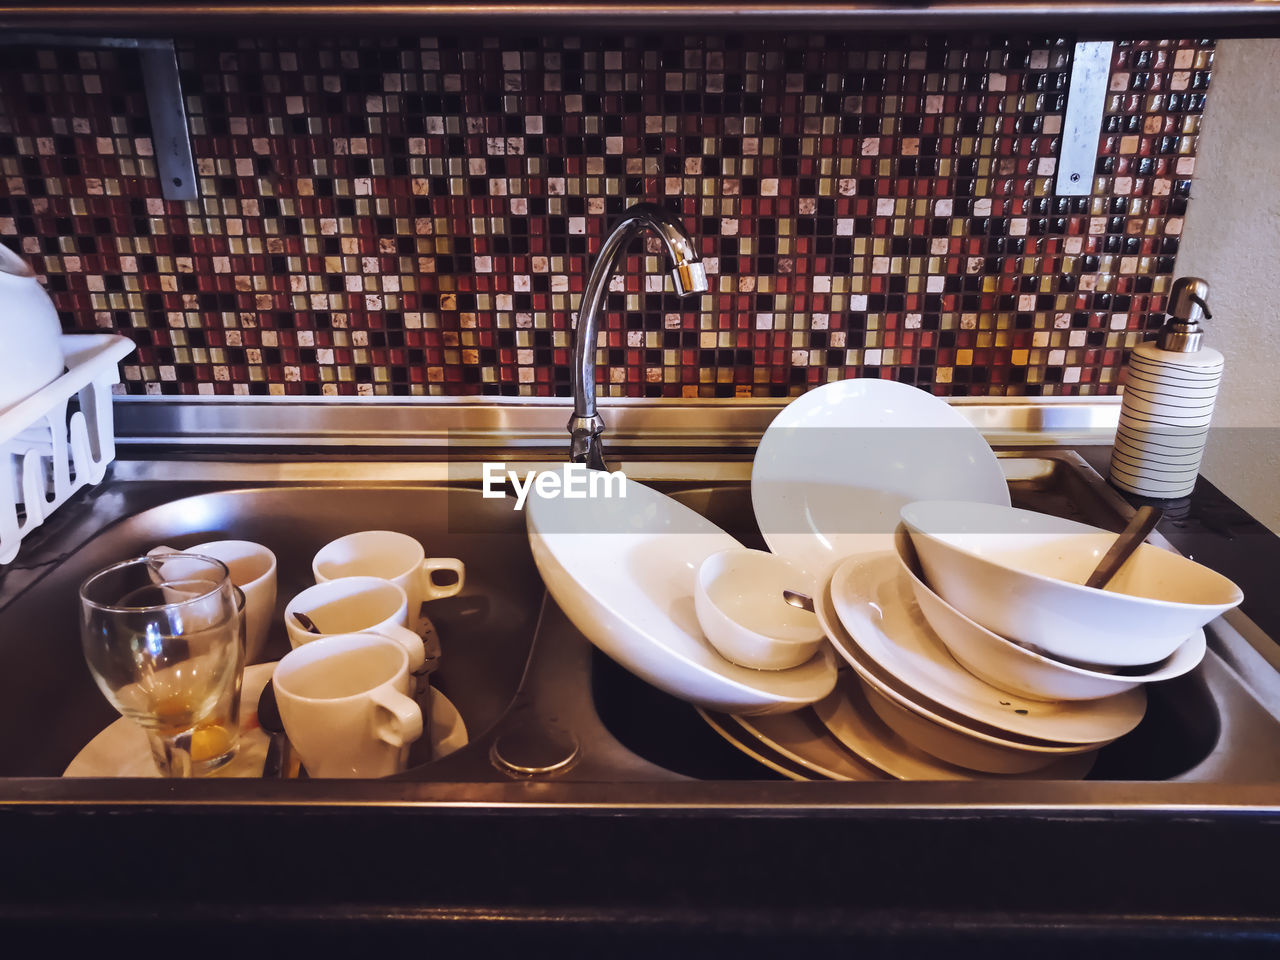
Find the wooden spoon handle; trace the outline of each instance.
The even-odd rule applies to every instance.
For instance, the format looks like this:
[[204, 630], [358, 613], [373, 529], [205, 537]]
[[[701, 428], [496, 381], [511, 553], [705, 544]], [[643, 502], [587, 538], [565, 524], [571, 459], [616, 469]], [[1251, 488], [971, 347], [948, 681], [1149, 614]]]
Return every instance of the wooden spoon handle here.
[[1085, 583], [1088, 587], [1104, 588], [1118, 572], [1125, 562], [1144, 541], [1161, 519], [1163, 512], [1159, 507], [1144, 505], [1138, 509]]

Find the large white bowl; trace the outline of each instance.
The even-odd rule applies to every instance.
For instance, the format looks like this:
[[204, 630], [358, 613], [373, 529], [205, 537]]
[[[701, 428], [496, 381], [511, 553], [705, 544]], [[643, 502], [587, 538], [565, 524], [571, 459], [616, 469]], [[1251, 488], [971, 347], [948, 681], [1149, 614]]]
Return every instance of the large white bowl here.
[[901, 511], [928, 583], [943, 599], [973, 621], [1003, 637], [1040, 648], [1053, 657], [1111, 667], [1153, 664], [1166, 658], [1196, 630], [1244, 599], [1239, 587], [1221, 575], [1178, 554], [1143, 543], [1104, 590], [1082, 585], [1116, 538], [1116, 534], [1088, 525], [1027, 510], [961, 501], [930, 501], [909, 504]]
[[695, 612], [695, 575], [700, 564], [711, 554], [742, 545], [713, 523], [682, 504], [638, 482], [625, 479], [621, 496], [577, 498], [530, 496], [525, 508], [532, 554], [549, 592], [576, 627], [594, 644], [628, 670], [670, 694], [715, 711], [750, 715], [794, 710], [823, 698], [833, 689], [836, 679], [835, 653], [824, 645], [809, 661], [787, 670], [764, 671], [738, 666], [723, 658], [704, 637]]
[[1041, 700], [1094, 700], [1122, 693], [1143, 684], [1171, 679], [1186, 673], [1199, 664], [1206, 650], [1204, 630], [1198, 630], [1175, 650], [1173, 655], [1146, 673], [1121, 675], [1097, 671], [1055, 660], [1001, 637], [969, 619], [936, 594], [919, 576], [916, 554], [904, 525], [895, 535], [895, 543], [902, 568], [910, 579], [914, 596], [924, 617], [955, 659], [971, 673], [988, 683], [1024, 697]]
[[880, 379], [851, 379], [825, 384], [790, 402], [769, 425], [754, 456], [751, 481], [752, 506], [768, 548], [800, 564], [822, 580], [845, 556], [890, 549], [900, 507], [910, 501], [950, 496], [1004, 505], [1010, 502], [1007, 482], [992, 449], [976, 428], [945, 402], [915, 387]]

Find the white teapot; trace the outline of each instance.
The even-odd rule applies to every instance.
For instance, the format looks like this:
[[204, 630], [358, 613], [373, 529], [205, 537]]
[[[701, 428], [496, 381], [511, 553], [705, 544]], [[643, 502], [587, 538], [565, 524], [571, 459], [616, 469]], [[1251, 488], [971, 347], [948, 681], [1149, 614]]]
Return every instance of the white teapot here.
[[60, 321], [51, 300], [36, 278], [36, 274], [22, 258], [0, 243], [0, 413], [15, 405], [59, 377], [64, 371]]

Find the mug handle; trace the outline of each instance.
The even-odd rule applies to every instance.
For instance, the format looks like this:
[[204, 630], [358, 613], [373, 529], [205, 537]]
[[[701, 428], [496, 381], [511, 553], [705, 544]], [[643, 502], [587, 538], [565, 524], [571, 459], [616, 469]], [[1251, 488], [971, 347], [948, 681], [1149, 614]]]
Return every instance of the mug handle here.
[[[450, 597], [462, 592], [465, 580], [465, 564], [457, 558], [425, 558], [422, 563], [420, 569], [423, 597], [427, 601]], [[457, 582], [447, 586], [439, 586], [433, 580], [432, 573], [437, 570], [452, 570], [457, 576]]]
[[408, 668], [410, 673], [416, 673], [424, 665], [426, 654], [423, 639], [413, 631], [398, 624], [388, 624], [373, 628], [368, 631], [395, 641], [403, 647], [408, 655]]
[[388, 721], [380, 722], [375, 719], [374, 734], [380, 740], [394, 747], [399, 748], [416, 741], [423, 735], [423, 720], [421, 710], [416, 702], [387, 684], [372, 691], [370, 697], [376, 707], [390, 714]]

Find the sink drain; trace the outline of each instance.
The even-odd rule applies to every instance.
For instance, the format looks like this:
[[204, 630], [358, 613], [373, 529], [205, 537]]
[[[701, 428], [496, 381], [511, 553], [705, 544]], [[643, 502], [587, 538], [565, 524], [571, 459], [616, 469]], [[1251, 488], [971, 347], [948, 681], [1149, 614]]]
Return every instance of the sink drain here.
[[577, 759], [580, 750], [578, 740], [570, 733], [561, 731], [529, 730], [519, 729], [503, 734], [493, 744], [490, 751], [490, 759], [497, 768], [522, 776], [544, 775], [565, 769]]

